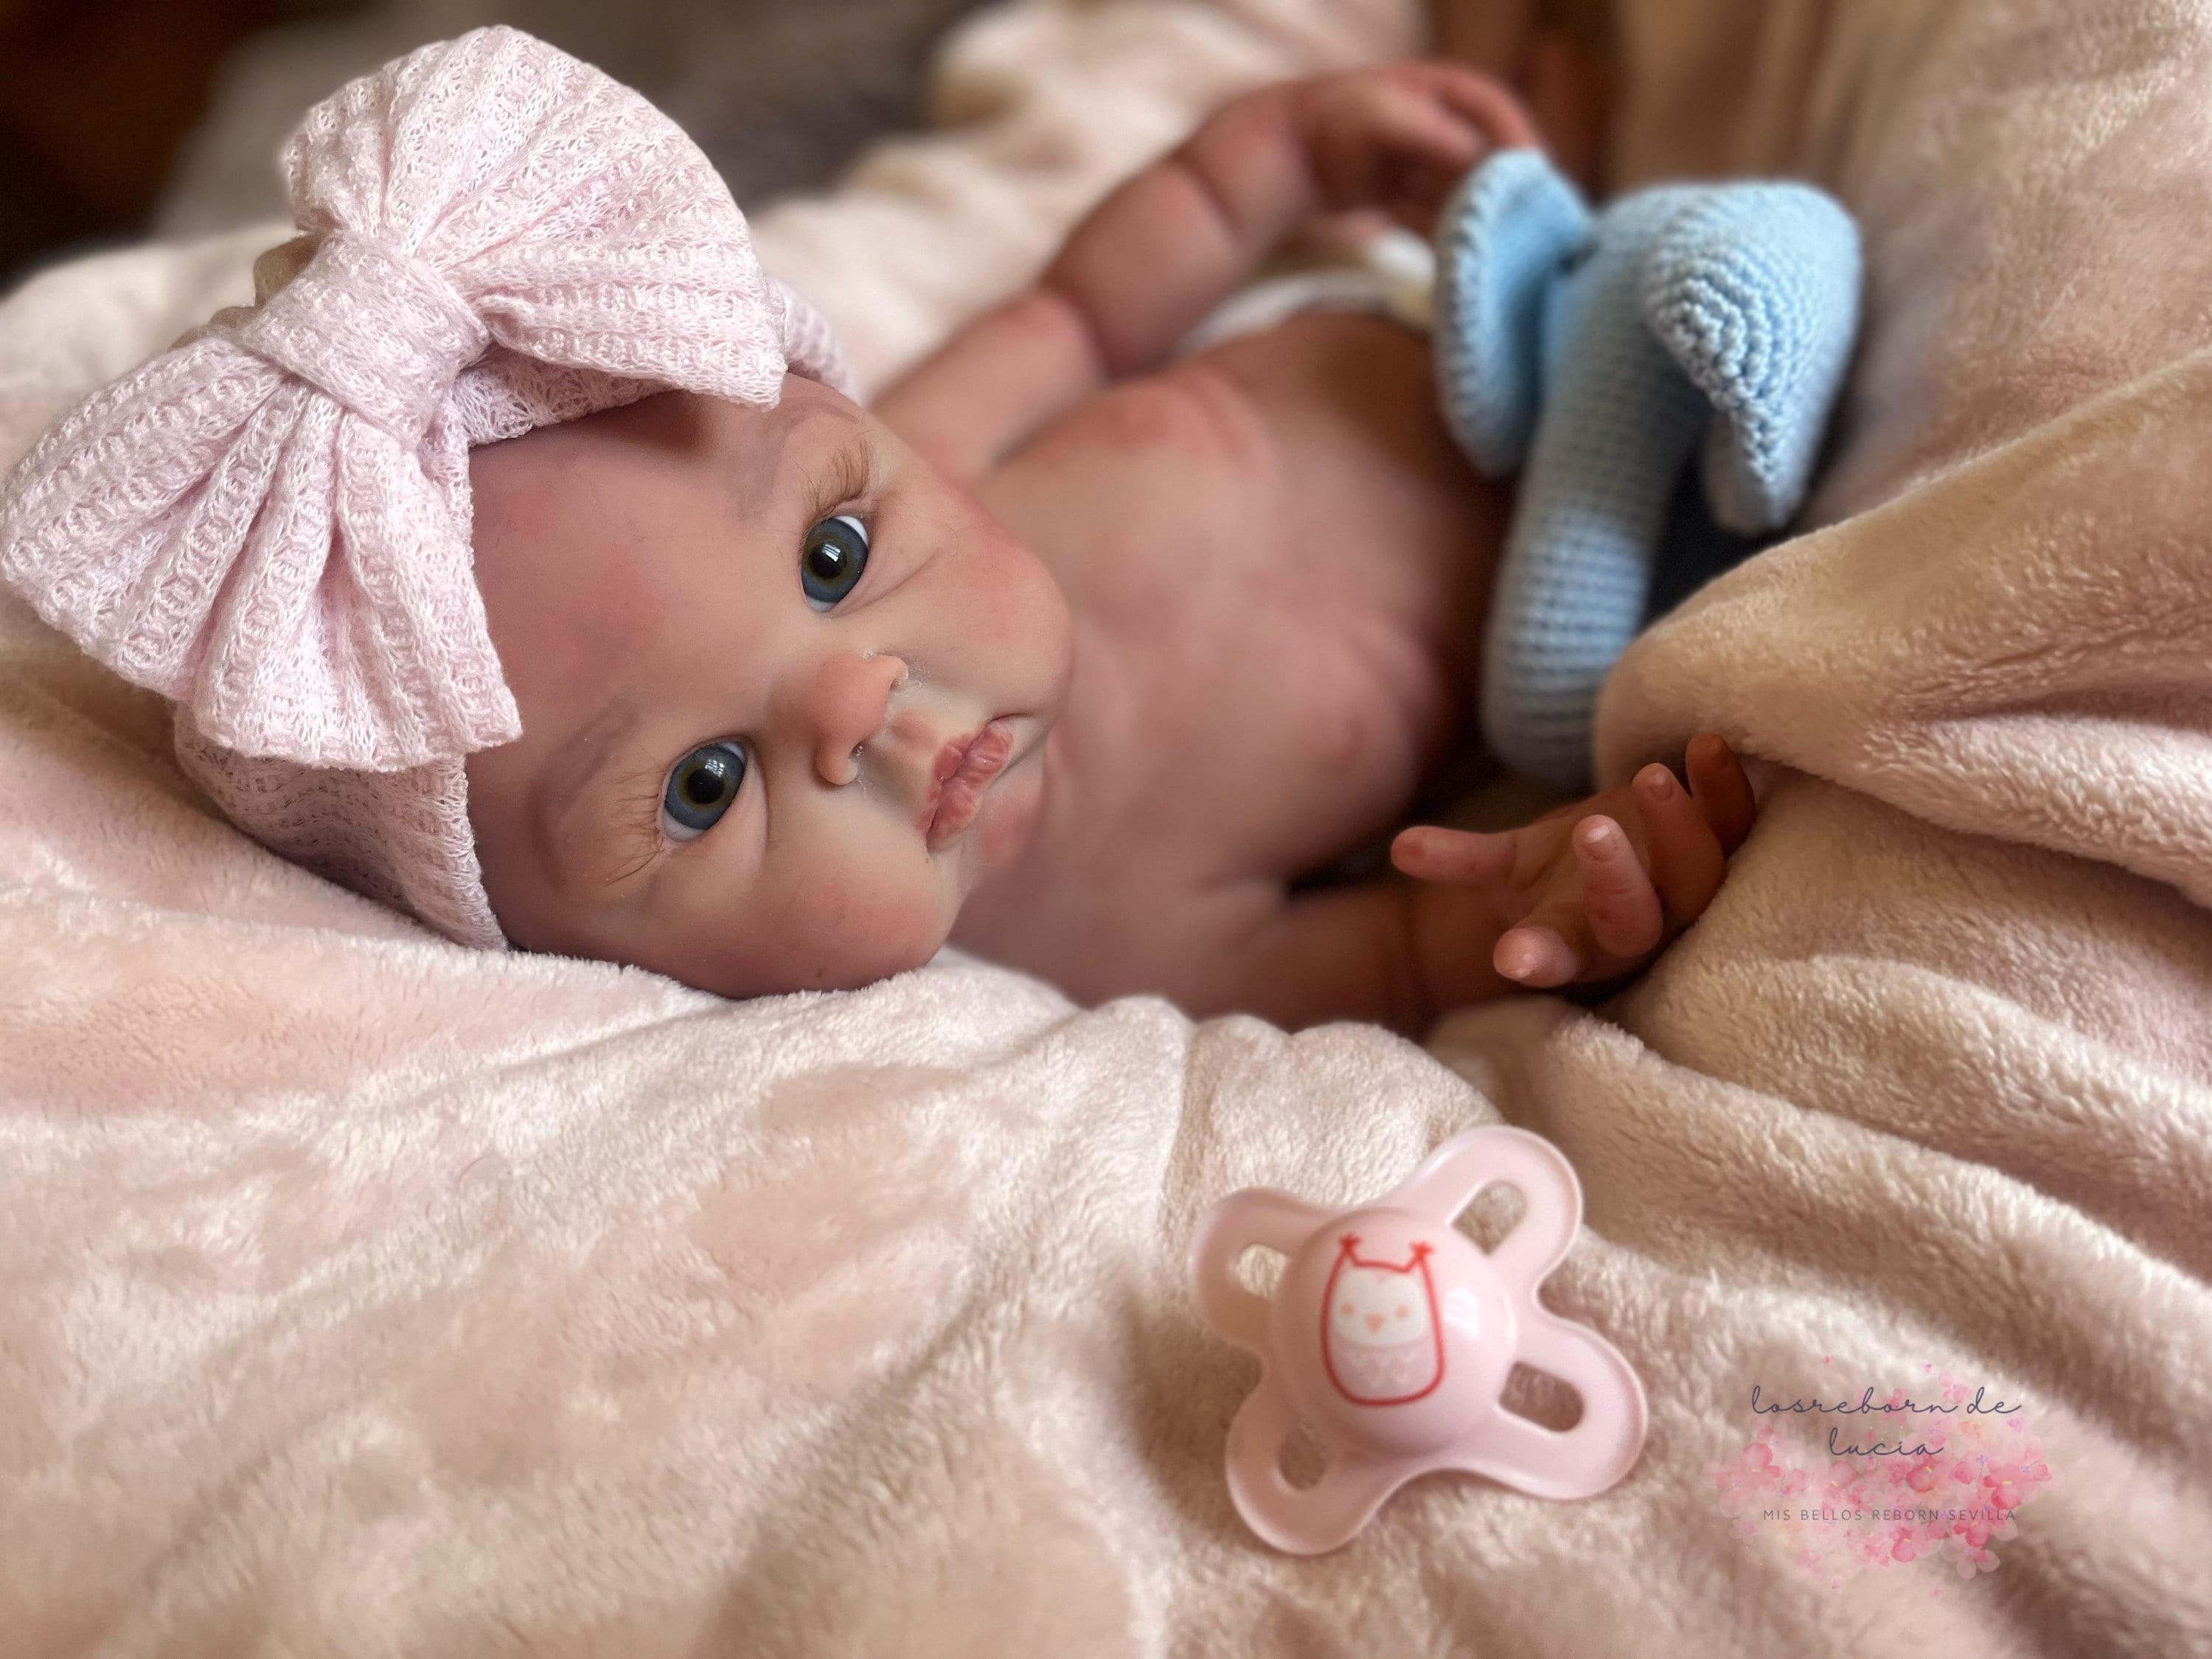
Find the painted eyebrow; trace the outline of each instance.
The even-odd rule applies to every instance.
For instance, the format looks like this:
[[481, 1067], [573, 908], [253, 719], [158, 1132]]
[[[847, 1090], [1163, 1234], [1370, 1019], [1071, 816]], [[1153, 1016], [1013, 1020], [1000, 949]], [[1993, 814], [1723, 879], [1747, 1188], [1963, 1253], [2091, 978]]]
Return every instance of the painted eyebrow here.
[[629, 695], [617, 693], [611, 696], [589, 720], [572, 732], [531, 785], [527, 803], [532, 834], [541, 864], [556, 884], [565, 886], [574, 872], [562, 854], [562, 832], [571, 813], [642, 723], [642, 714]]
[[803, 471], [806, 489], [799, 523], [785, 527], [795, 532], [789, 538], [795, 547], [817, 521], [848, 499], [866, 494], [875, 479], [875, 446], [866, 423], [839, 413], [836, 416], [850, 427], [849, 435], [831, 453], [819, 473], [810, 468]]

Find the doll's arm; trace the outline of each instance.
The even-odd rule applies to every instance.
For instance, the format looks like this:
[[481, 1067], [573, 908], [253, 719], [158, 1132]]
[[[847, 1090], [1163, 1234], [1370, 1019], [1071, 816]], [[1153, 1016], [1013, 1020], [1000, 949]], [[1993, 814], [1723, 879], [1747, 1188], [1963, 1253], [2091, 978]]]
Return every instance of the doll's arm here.
[[1632, 787], [1609, 792], [1504, 835], [1477, 835], [1426, 827], [1403, 831], [1394, 845], [1394, 860], [1416, 883], [1396, 877], [1277, 901], [1237, 933], [1221, 977], [1184, 1004], [1190, 1012], [1253, 1012], [1292, 1030], [1338, 1018], [1375, 1021], [1419, 1040], [1443, 1011], [1520, 990], [1608, 983], [1639, 969], [1702, 913], [1722, 885], [1728, 858], [1748, 835], [1757, 805], [1738, 760], [1723, 740], [1705, 733], [1689, 745], [1686, 791], [1664, 765], [1647, 767]]
[[[1251, 1012], [1291, 1031], [1341, 1019], [1381, 1024], [1418, 1042], [1441, 1010], [1433, 1002], [1416, 946], [1414, 906], [1421, 890], [1417, 884], [1392, 877], [1279, 899], [1256, 924], [1219, 954], [1203, 988], [1184, 991], [1176, 999], [1194, 1018], [1231, 1012]], [[1512, 988], [1501, 976], [1492, 995]]]
[[1051, 418], [1115, 378], [1152, 368], [1303, 221], [1321, 210], [1382, 207], [1425, 233], [1448, 190], [1488, 149], [1534, 143], [1534, 131], [1512, 97], [1492, 80], [1454, 64], [1400, 64], [1269, 86], [1224, 106], [1177, 149], [1117, 189], [1079, 226], [1034, 289], [980, 318], [877, 401], [876, 413], [930, 459], [962, 480], [975, 477]]

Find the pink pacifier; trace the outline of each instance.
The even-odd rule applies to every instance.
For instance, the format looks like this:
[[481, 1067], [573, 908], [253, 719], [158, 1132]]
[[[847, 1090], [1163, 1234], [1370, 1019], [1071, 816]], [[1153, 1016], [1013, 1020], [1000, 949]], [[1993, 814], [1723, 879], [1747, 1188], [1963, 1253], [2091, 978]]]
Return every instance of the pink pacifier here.
[[[1620, 1352], [1593, 1331], [1548, 1312], [1535, 1289], [1565, 1256], [1581, 1217], [1580, 1184], [1565, 1158], [1540, 1136], [1494, 1126], [1465, 1132], [1443, 1143], [1405, 1182], [1373, 1205], [1335, 1212], [1266, 1188], [1239, 1191], [1218, 1204], [1199, 1224], [1189, 1267], [1201, 1316], [1225, 1339], [1261, 1356], [1263, 1375], [1229, 1429], [1227, 1481], [1238, 1511], [1261, 1539], [1290, 1553], [1322, 1553], [1346, 1542], [1401, 1485], [1431, 1470], [1471, 1470], [1540, 1498], [1589, 1497], [1617, 1483], [1638, 1460], [1648, 1415], [1642, 1383]], [[1563, 1379], [1581, 1395], [1582, 1415], [1571, 1429], [1557, 1431], [1504, 1408], [1500, 1396], [1516, 1361]], [[1501, 1182], [1522, 1194], [1523, 1214], [1497, 1249], [1486, 1254], [1452, 1223], [1480, 1192]], [[1280, 1468], [1285, 1443], [1301, 1420], [1329, 1454], [1326, 1468], [1312, 1486], [1293, 1487]], [[1236, 1261], [1255, 1245], [1289, 1257], [1271, 1299], [1246, 1290], [1231, 1274]]]

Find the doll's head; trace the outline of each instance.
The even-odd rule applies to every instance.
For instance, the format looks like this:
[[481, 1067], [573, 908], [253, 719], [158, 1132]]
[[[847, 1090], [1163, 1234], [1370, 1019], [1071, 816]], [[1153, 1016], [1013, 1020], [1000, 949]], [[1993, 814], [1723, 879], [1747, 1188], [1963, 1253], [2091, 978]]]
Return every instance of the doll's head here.
[[[1073, 662], [1068, 610], [1048, 571], [1002, 525], [846, 397], [794, 374], [772, 409], [675, 392], [472, 451], [475, 569], [493, 640], [521, 716], [521, 737], [467, 757], [468, 807], [487, 892], [503, 933], [516, 945], [634, 963], [728, 996], [857, 986], [927, 961], [945, 940], [968, 892], [1025, 846], [1046, 785], [1045, 738], [1065, 700]], [[945, 777], [980, 731], [967, 767]]]
[[0, 487], [0, 575], [101, 663], [174, 701], [178, 758], [224, 815], [273, 851], [476, 947], [521, 945], [640, 964], [731, 995], [859, 984], [928, 959], [971, 888], [1024, 842], [1043, 787], [1043, 744], [1070, 678], [1069, 618], [1051, 580], [1018, 541], [859, 409], [828, 324], [759, 265], [744, 217], [697, 146], [640, 96], [541, 41], [495, 27], [418, 49], [312, 109], [285, 154], [297, 237], [256, 264], [256, 295], [63, 416]]

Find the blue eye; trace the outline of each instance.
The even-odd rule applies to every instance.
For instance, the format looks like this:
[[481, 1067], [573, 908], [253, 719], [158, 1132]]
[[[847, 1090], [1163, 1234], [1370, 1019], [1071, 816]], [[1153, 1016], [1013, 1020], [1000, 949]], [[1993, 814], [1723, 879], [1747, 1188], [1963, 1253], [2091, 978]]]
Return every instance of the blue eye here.
[[675, 842], [690, 841], [712, 828], [738, 796], [747, 765], [743, 750], [734, 742], [718, 742], [693, 750], [672, 771], [665, 790], [661, 818], [663, 830]]
[[843, 515], [819, 521], [809, 531], [804, 543], [800, 564], [802, 585], [810, 604], [818, 611], [828, 611], [847, 596], [858, 583], [866, 565], [869, 541], [866, 527], [854, 517]]

